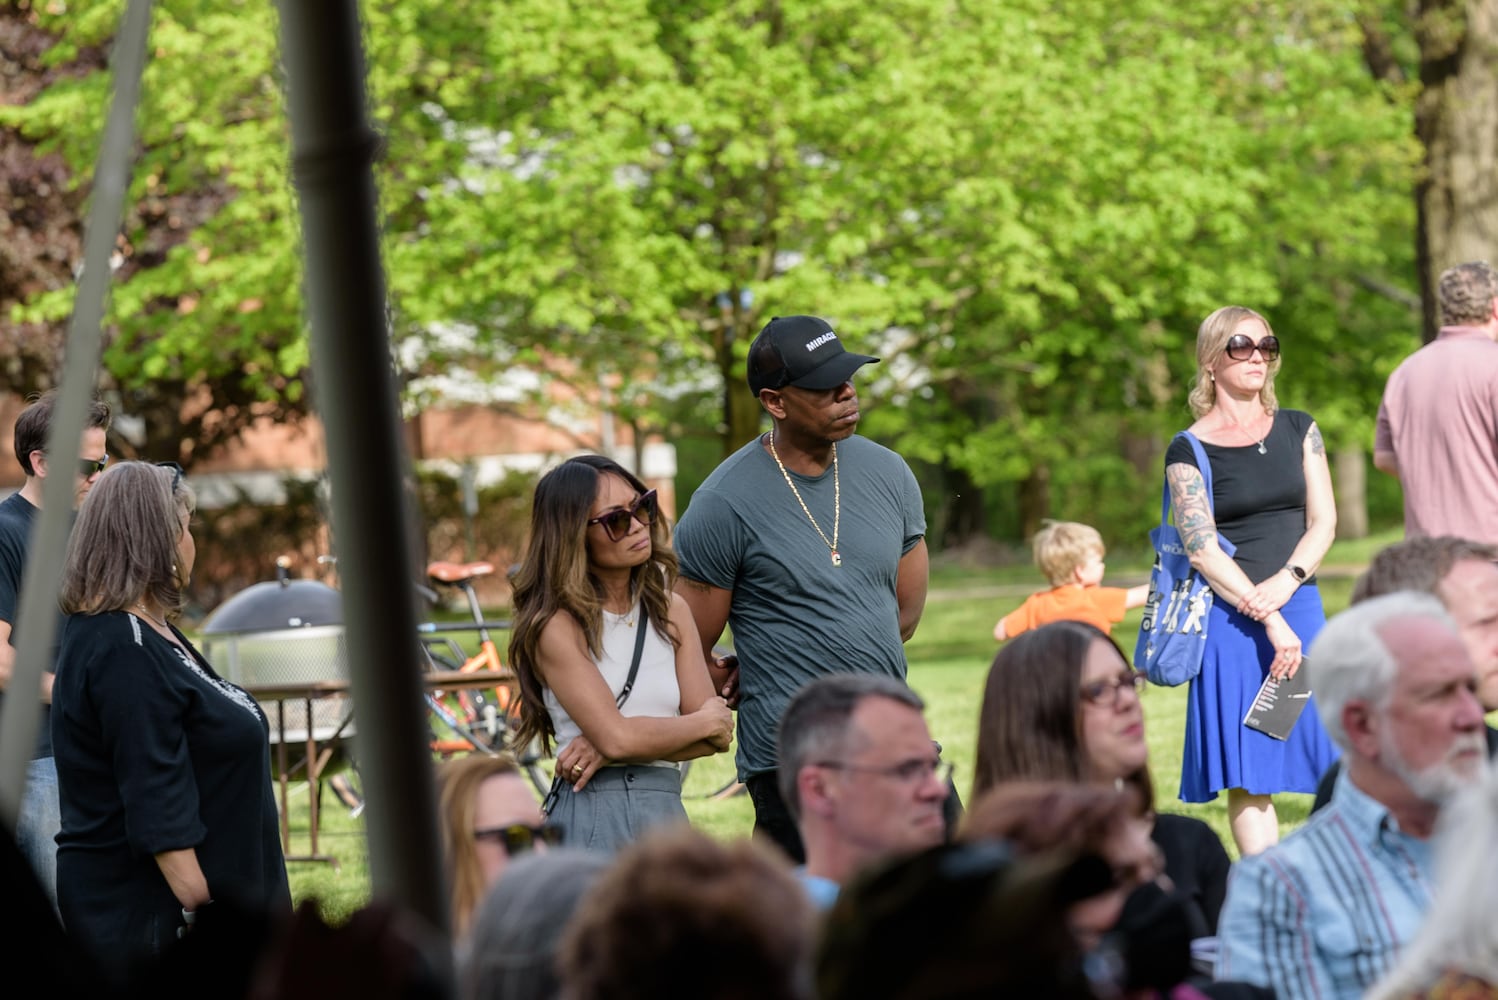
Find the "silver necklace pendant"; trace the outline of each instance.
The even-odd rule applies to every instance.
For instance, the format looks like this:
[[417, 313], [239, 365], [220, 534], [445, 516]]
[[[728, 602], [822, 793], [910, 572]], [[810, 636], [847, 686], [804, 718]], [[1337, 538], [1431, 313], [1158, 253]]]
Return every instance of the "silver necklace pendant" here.
[[834, 567], [841, 567], [842, 559], [839, 552], [834, 549], [831, 553], [831, 562]]
[[1262, 455], [1267, 453], [1267, 449], [1262, 439], [1258, 444], [1257, 449], [1258, 453]]

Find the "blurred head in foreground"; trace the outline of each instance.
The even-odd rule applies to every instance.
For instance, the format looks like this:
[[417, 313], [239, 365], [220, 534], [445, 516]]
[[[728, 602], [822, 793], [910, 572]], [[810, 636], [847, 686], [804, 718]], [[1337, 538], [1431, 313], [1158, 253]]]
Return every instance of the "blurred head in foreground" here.
[[1067, 914], [1075, 900], [1092, 894], [1111, 881], [1107, 864], [1099, 859], [1055, 856], [1022, 860], [1008, 846], [995, 840], [932, 848], [861, 874], [849, 883], [829, 912], [817, 958], [817, 987], [820, 1000], [923, 1000], [927, 998], [1012, 997], [1093, 998], [1084, 970], [1082, 952], [1068, 928]]
[[774, 850], [747, 839], [723, 843], [685, 827], [652, 832], [619, 854], [616, 862], [581, 903], [562, 944], [559, 963], [563, 972], [564, 994], [571, 1000], [654, 1000], [661, 997], [693, 997], [702, 1000], [810, 1000], [809, 959], [814, 935], [811, 905], [785, 860]]

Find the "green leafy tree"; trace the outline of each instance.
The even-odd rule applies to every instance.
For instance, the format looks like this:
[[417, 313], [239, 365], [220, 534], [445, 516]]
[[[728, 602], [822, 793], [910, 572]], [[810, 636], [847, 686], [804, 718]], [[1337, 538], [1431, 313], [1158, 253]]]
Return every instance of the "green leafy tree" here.
[[[1046, 514], [1087, 514], [1132, 529], [1148, 515], [1163, 431], [1182, 425], [1195, 324], [1215, 306], [1234, 300], [1266, 310], [1287, 343], [1285, 401], [1315, 411], [1332, 440], [1355, 440], [1371, 426], [1370, 394], [1407, 308], [1383, 293], [1409, 285], [1407, 188], [1418, 156], [1407, 132], [1410, 93], [1364, 72], [1361, 27], [1331, 0], [1269, 0], [1253, 5], [1088, 0], [1059, 9], [1040, 0], [737, 0], [592, 4], [513, 0], [483, 8], [410, 0], [366, 5], [371, 96], [388, 144], [381, 179], [392, 319], [413, 404], [452, 394], [458, 373], [478, 398], [544, 396], [549, 378], [608, 389], [619, 418], [639, 429], [715, 432], [728, 452], [759, 430], [760, 410], [742, 383], [746, 345], [769, 315], [808, 311], [831, 317], [850, 344], [887, 359], [865, 379], [869, 431], [893, 442], [928, 474], [937, 531], [955, 541], [998, 525], [1015, 536]], [[132, 219], [123, 238], [108, 368], [125, 391], [201, 401], [216, 422], [165, 433], [207, 448], [257, 414], [286, 415], [306, 404], [295, 231], [270, 7], [227, 0], [161, 0]], [[97, 53], [119, 10], [118, 0], [75, 0], [66, 13], [30, 11], [27, 25], [63, 41], [38, 59], [55, 78], [0, 119], [39, 152], [86, 171], [93, 139], [75, 125], [103, 96]], [[66, 316], [66, 284], [0, 297], [15, 328], [42, 329]]]
[[[280, 89], [272, 72], [276, 40], [268, 4], [185, 2], [156, 3], [137, 125], [139, 151], [113, 266], [116, 270], [103, 366], [126, 411], [145, 423], [138, 447], [186, 462], [234, 436], [259, 416], [280, 420], [303, 411], [303, 374], [307, 366], [306, 339], [301, 335], [296, 220], [287, 174], [286, 126]], [[33, 332], [25, 338], [0, 338], [15, 389], [42, 388], [55, 378], [55, 362], [74, 296], [71, 277], [81, 241], [83, 179], [92, 174], [111, 81], [99, 57], [117, 25], [124, 4], [86, 0], [64, 4], [11, 6], [6, 20], [53, 42], [33, 60], [50, 82], [25, 104], [0, 108], [0, 127], [19, 137], [35, 157], [68, 167], [56, 186], [67, 195], [41, 254], [55, 263], [46, 285], [3, 290], [4, 328]]]
[[1383, 0], [1364, 0], [1354, 5], [1368, 72], [1392, 93], [1415, 95], [1411, 107], [1414, 129], [1420, 145], [1421, 168], [1413, 188], [1416, 223], [1414, 232], [1417, 278], [1423, 314], [1422, 339], [1433, 340], [1440, 325], [1435, 288], [1440, 272], [1455, 263], [1492, 256], [1492, 234], [1498, 226], [1498, 161], [1493, 139], [1498, 130], [1498, 29], [1490, 5], [1474, 0], [1428, 0], [1394, 5]]
[[[1163, 433], [1191, 422], [1185, 404], [1197, 323], [1214, 307], [1236, 301], [1266, 312], [1288, 346], [1282, 399], [1316, 413], [1334, 443], [1369, 435], [1383, 356], [1397, 353], [1401, 309], [1371, 290], [1407, 282], [1408, 257], [1400, 242], [1414, 155], [1400, 107], [1362, 71], [1355, 26], [1337, 27], [1334, 9], [1301, 3], [1168, 5], [1143, 2], [1069, 8], [1065, 19], [1039, 11], [1024, 25], [1029, 69], [975, 77], [953, 110], [955, 121], [977, 121], [985, 108], [1006, 108], [1003, 140], [963, 150], [964, 160], [931, 173], [960, 180], [935, 190], [930, 251], [913, 257], [939, 269], [895, 278], [945, 291], [902, 345], [917, 361], [902, 411], [876, 411], [875, 427], [942, 472], [935, 485], [954, 501], [935, 520], [951, 542], [971, 534], [995, 515], [1010, 537], [1027, 535], [1044, 515], [1099, 519], [1137, 538], [1153, 513]], [[979, 65], [1005, 65], [1003, 15], [965, 37]]]

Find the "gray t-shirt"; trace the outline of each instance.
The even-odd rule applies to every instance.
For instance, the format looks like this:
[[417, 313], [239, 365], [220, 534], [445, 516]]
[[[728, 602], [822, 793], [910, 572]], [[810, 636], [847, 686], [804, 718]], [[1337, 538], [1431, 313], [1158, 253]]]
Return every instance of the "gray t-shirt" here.
[[[790, 698], [808, 681], [834, 673], [865, 672], [905, 679], [906, 667], [895, 589], [898, 563], [925, 535], [925, 521], [919, 485], [900, 455], [856, 435], [838, 444], [841, 514], [839, 537], [840, 566], [833, 566], [830, 553], [758, 437], [729, 457], [696, 491], [674, 534], [683, 577], [733, 591], [729, 622], [740, 667], [737, 762], [740, 778], [776, 769], [776, 727]], [[790, 473], [805, 503], [830, 540], [834, 521], [834, 478], [831, 467], [818, 478]]]

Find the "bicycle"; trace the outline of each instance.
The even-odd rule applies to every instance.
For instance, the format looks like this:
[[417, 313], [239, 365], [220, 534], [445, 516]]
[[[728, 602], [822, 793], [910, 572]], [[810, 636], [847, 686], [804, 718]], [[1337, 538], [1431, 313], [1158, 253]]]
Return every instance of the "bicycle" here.
[[[429, 749], [437, 760], [468, 752], [495, 753], [510, 750], [533, 787], [544, 797], [552, 781], [541, 764], [545, 759], [536, 740], [520, 750], [513, 745], [513, 734], [519, 722], [519, 696], [507, 685], [490, 688], [461, 689], [449, 692], [425, 691], [423, 697], [429, 719]], [[429, 581], [464, 592], [472, 621], [453, 623], [422, 622], [417, 626], [425, 673], [450, 672], [462, 674], [486, 670], [512, 677], [504, 666], [491, 632], [510, 628], [509, 622], [485, 620], [473, 582], [494, 572], [493, 564], [483, 562], [462, 564], [438, 561], [426, 567]], [[347, 773], [334, 776], [328, 783], [340, 801], [357, 815], [364, 805], [355, 764]], [[453, 635], [464, 632], [478, 632], [479, 651], [470, 657]], [[439, 601], [439, 593], [419, 583], [415, 588], [430, 604]], [[337, 557], [321, 556], [319, 562], [332, 565]]]
[[[462, 689], [442, 696], [430, 691], [425, 696], [428, 709], [447, 732], [434, 725], [430, 748], [439, 758], [470, 751], [490, 752], [511, 751], [532, 785], [544, 796], [552, 783], [541, 764], [545, 758], [536, 739], [524, 747], [515, 747], [513, 737], [519, 723], [519, 697], [510, 685], [491, 688]], [[418, 625], [429, 670], [468, 673], [487, 670], [513, 677], [504, 666], [490, 630], [507, 630], [511, 623], [486, 621], [473, 582], [496, 571], [490, 562], [456, 563], [438, 561], [427, 566], [428, 579], [439, 585], [459, 590], [465, 595], [472, 622], [441, 624], [429, 622]], [[480, 650], [469, 657], [452, 633], [477, 632]]]

